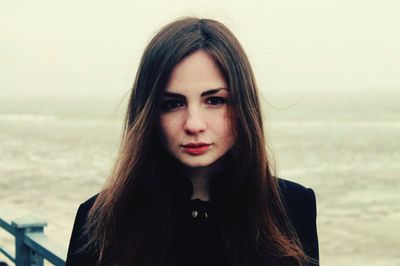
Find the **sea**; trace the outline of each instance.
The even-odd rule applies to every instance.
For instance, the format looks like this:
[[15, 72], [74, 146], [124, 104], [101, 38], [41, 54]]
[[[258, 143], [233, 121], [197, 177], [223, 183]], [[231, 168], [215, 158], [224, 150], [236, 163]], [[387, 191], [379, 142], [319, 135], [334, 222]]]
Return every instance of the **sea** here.
[[[344, 90], [321, 93], [317, 90], [304, 94], [279, 93], [262, 95], [265, 133], [268, 144], [267, 148], [276, 173], [280, 177], [297, 182], [315, 191], [317, 200], [317, 223], [321, 265], [400, 265], [400, 90], [381, 91], [382, 90], [348, 92]], [[0, 99], [0, 215], [7, 215], [13, 219], [27, 215], [33, 215], [47, 222], [45, 233], [63, 246], [67, 246], [78, 206], [101, 189], [113, 166], [118, 153], [123, 125], [123, 116], [126, 109], [127, 97], [92, 98], [88, 97], [19, 97]], [[0, 246], [13, 247], [13, 238], [0, 228]], [[0, 253], [0, 261], [7, 259]]]

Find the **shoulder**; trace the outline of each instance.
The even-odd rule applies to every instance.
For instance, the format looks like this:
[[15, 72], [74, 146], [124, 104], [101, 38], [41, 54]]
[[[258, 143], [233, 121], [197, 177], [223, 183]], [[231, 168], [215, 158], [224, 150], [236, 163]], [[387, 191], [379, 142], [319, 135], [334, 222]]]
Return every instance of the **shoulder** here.
[[90, 210], [94, 204], [95, 200], [96, 201], [98, 194], [94, 195], [84, 202], [80, 204], [79, 209], [78, 207], [78, 212], [85, 213], [87, 214]]
[[82, 248], [87, 242], [88, 238], [85, 232], [85, 225], [86, 225], [89, 212], [93, 205], [96, 199], [98, 194], [96, 194], [81, 204], [80, 205], [77, 211], [70, 239], [67, 256], [66, 263], [67, 266], [88, 265], [93, 265], [95, 264], [93, 256], [83, 253]]
[[80, 204], [79, 208], [78, 208], [75, 219], [73, 230], [79, 229], [81, 230], [86, 223], [86, 222], [89, 212], [94, 204], [98, 195], [99, 194], [96, 194], [84, 202]]
[[315, 194], [313, 190], [295, 182], [279, 178], [278, 179], [278, 184], [281, 195], [284, 202], [289, 210], [287, 211], [292, 211], [300, 207], [316, 207], [316, 201]]
[[316, 198], [315, 194], [313, 190], [297, 183], [287, 180], [278, 178], [278, 182], [282, 200], [287, 212], [290, 221], [297, 233], [300, 241], [306, 254], [315, 259], [318, 259], [318, 242], [316, 221], [317, 217]]
[[278, 179], [279, 189], [283, 203], [288, 213], [289, 217], [297, 228], [301, 226], [305, 226], [308, 221], [316, 219], [316, 199], [314, 191], [312, 189], [291, 181], [279, 178]]

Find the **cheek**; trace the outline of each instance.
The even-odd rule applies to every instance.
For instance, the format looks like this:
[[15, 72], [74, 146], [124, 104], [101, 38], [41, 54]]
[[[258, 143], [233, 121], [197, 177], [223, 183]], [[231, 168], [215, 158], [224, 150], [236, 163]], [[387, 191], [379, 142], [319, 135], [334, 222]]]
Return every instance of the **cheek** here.
[[175, 137], [177, 136], [178, 130], [178, 125], [176, 120], [169, 116], [161, 116], [160, 121], [160, 135], [162, 142], [163, 143], [167, 145], [174, 141]]
[[227, 114], [226, 114], [218, 116], [214, 116], [213, 119], [210, 119], [209, 122], [212, 128], [214, 133], [221, 139], [226, 141], [227, 142], [233, 141], [234, 137], [233, 136], [232, 124]]
[[228, 124], [224, 131], [226, 141], [226, 145], [229, 146], [233, 146], [234, 143], [236, 139], [235, 135], [232, 129], [231, 124]]
[[228, 146], [232, 146], [235, 143], [236, 139], [234, 129], [234, 123], [231, 118], [232, 117], [229, 117], [228, 113], [226, 113], [224, 121], [224, 133], [227, 140], [227, 144]]
[[215, 125], [221, 135], [228, 136], [230, 136], [232, 132], [232, 123], [226, 111], [220, 118], [221, 119], [215, 119]]

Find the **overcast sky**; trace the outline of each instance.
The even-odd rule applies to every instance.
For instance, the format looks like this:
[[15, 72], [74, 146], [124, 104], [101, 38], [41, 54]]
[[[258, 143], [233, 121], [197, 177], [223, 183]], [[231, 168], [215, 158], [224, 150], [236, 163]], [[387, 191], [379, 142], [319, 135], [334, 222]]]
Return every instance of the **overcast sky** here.
[[40, 0], [34, 1], [12, 0], [0, 0], [0, 97], [9, 98], [65, 97], [74, 96], [120, 97], [129, 90], [134, 78], [138, 62], [145, 45], [151, 37], [162, 25], [177, 17], [188, 15], [214, 18], [223, 22], [235, 33], [245, 48], [253, 65], [260, 88], [263, 92], [271, 92], [316, 93], [342, 91], [391, 91], [400, 89], [400, 0], [302, 0], [259, 1], [205, 0], [200, 1], [156, 0], [149, 1], [117, 0], [110, 1], [90, 0]]

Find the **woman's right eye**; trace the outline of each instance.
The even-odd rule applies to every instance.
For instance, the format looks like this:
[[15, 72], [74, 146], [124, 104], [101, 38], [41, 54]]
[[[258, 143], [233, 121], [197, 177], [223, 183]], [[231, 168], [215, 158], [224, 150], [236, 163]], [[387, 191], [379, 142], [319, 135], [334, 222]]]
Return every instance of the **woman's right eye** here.
[[163, 102], [161, 107], [164, 112], [172, 111], [183, 106], [184, 106], [184, 102], [181, 100], [171, 99], [173, 100], [167, 100]]

